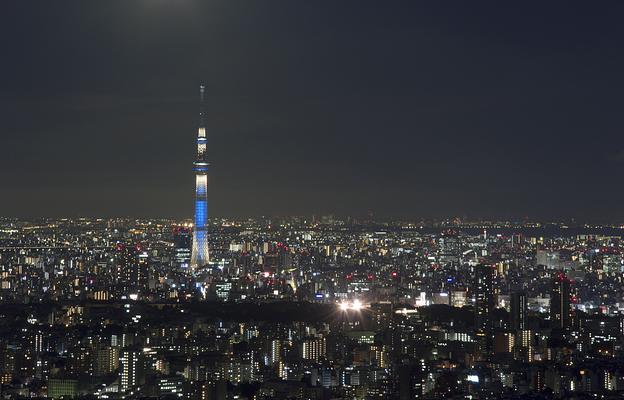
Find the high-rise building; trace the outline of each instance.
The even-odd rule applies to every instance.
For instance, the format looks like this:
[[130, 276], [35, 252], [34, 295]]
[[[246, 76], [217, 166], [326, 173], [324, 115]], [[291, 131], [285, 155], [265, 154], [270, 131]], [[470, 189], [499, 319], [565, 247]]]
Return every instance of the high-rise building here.
[[118, 369], [119, 365], [119, 348], [112, 346], [102, 346], [97, 349], [94, 372], [96, 376], [105, 376], [114, 373]]
[[126, 392], [135, 388], [143, 384], [145, 377], [145, 364], [143, 355], [140, 349], [128, 348], [121, 353], [120, 362], [120, 375], [121, 391]]
[[115, 259], [115, 272], [118, 290], [121, 290], [122, 294], [126, 295], [130, 292], [139, 292], [145, 290], [147, 284], [149, 268], [148, 267], [148, 255], [140, 245], [132, 246], [119, 243], [116, 248]]
[[515, 292], [511, 296], [510, 315], [511, 325], [511, 330], [516, 331], [524, 330], [528, 329], [527, 324], [528, 300], [526, 292]]
[[571, 313], [570, 304], [571, 288], [570, 281], [563, 272], [558, 272], [553, 280], [553, 283], [550, 302], [550, 316], [552, 327], [555, 329], [559, 329], [564, 330], [569, 328], [571, 324]]
[[275, 339], [271, 341], [270, 346], [269, 362], [272, 364], [277, 364], [278, 362], [282, 360], [282, 344], [280, 340], [276, 339]]
[[304, 360], [310, 360], [318, 362], [321, 357], [325, 357], [326, 353], [326, 342], [324, 338], [312, 338], [302, 341], [302, 351], [301, 353]]
[[218, 380], [216, 381], [206, 381], [202, 383], [199, 396], [200, 400], [225, 400], [227, 397], [227, 382], [223, 380]]
[[200, 85], [200, 118], [197, 139], [197, 156], [194, 164], [194, 168], [196, 179], [196, 191], [194, 224], [191, 263], [191, 267], [200, 267], [208, 264], [209, 258], [209, 252], [207, 232], [207, 216], [208, 212], [207, 197], [207, 173], [209, 164], [207, 161], [207, 143], [203, 104], [204, 102], [204, 86]]
[[493, 330], [492, 315], [494, 308], [494, 293], [493, 282], [495, 269], [492, 266], [480, 264], [474, 268], [474, 276], [473, 291], [475, 298], [474, 312], [475, 322], [475, 334], [479, 349], [479, 357], [483, 360], [487, 360], [492, 355], [493, 345]]
[[175, 262], [184, 267], [188, 267], [191, 258], [192, 242], [192, 230], [188, 228], [184, 227], [175, 227], [173, 234], [175, 253]]
[[494, 308], [494, 290], [493, 286], [494, 270], [490, 265], [485, 265], [481, 264], [476, 266], [474, 272], [474, 284], [473, 288], [475, 297], [475, 330], [482, 332], [490, 332], [492, 327], [491, 324], [491, 315]]

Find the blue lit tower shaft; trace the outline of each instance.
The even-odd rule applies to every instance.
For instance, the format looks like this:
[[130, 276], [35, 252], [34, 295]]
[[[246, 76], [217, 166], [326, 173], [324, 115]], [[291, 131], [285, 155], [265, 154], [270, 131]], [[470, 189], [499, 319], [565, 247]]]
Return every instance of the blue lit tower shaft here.
[[204, 101], [204, 86], [200, 85], [200, 119], [197, 138], [197, 156], [194, 164], [194, 168], [196, 179], [196, 193], [194, 223], [191, 262], [191, 267], [201, 267], [207, 265], [209, 260], [209, 252], [207, 232], [207, 216], [208, 212], [207, 193], [207, 172], [209, 164], [206, 159], [206, 150], [207, 144], [203, 105]]

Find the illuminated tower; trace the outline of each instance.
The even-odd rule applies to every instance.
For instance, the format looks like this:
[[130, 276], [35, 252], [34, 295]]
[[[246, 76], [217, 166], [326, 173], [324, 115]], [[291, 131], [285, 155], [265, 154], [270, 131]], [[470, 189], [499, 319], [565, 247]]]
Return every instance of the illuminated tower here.
[[204, 110], [203, 106], [204, 100], [204, 86], [200, 84], [200, 118], [197, 139], [197, 156], [194, 164], [194, 168], [196, 179], [196, 191], [195, 208], [191, 263], [191, 267], [200, 267], [208, 264], [209, 254], [207, 231], [207, 172], [209, 164], [206, 159], [206, 151], [207, 147], [206, 142], [206, 132], [204, 118]]

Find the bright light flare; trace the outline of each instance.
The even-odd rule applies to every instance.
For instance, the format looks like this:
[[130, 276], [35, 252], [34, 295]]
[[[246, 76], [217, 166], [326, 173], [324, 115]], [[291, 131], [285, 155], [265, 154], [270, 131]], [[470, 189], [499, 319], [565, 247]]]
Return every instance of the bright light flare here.
[[346, 312], [350, 310], [355, 311], [360, 311], [365, 307], [359, 299], [357, 299], [352, 302], [342, 302], [338, 304], [339, 308], [342, 312]]

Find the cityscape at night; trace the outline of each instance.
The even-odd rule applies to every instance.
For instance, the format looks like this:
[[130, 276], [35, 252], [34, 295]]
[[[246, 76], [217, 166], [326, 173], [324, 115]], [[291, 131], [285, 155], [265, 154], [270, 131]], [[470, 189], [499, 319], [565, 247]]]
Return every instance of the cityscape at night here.
[[349, 0], [189, 0], [23, 1], [4, 4], [0, 19], [4, 59], [0, 71], [0, 399], [380, 400], [583, 399], [624, 399], [624, 125], [621, 117], [624, 106], [624, 3], [613, 1], [444, 2]]
[[254, 399], [465, 398], [519, 397], [537, 394], [559, 396], [583, 392], [616, 395], [623, 386], [624, 268], [623, 227], [528, 223], [443, 221], [379, 222], [367, 217], [360, 220], [313, 216], [235, 220], [212, 219], [208, 227], [211, 259], [204, 265], [192, 265], [192, 225], [190, 221], [122, 219], [45, 219], [29, 221], [10, 219], [0, 220], [0, 320], [3, 393], [5, 397]]

